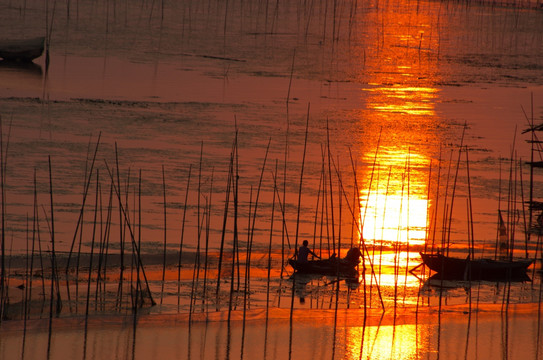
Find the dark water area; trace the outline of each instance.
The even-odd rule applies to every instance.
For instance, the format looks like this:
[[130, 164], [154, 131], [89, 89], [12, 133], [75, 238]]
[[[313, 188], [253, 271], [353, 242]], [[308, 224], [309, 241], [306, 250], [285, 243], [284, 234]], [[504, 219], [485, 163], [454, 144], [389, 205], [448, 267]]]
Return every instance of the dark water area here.
[[[499, 239], [499, 213], [504, 221], [507, 243], [515, 247], [514, 257], [540, 257], [539, 237], [524, 231], [538, 219], [524, 206], [533, 188], [533, 199], [541, 197], [541, 173], [530, 179], [530, 135], [521, 132], [543, 116], [543, 14], [535, 2], [508, 3], [415, 1], [97, 1], [55, 2], [0, 0], [0, 39], [50, 35], [47, 54], [26, 65], [0, 62], [0, 112], [5, 173], [2, 224], [2, 261], [9, 278], [10, 310], [6, 314], [21, 328], [31, 288], [37, 342], [50, 347], [42, 321], [47, 321], [51, 292], [51, 254], [54, 249], [62, 273], [60, 290], [64, 305], [59, 317], [67, 322], [84, 316], [87, 299], [93, 297], [92, 315], [113, 314], [123, 330], [114, 332], [126, 342], [95, 348], [94, 358], [116, 346], [115, 358], [136, 358], [148, 356], [218, 358], [288, 358], [315, 351], [315, 344], [295, 338], [305, 332], [322, 341], [321, 358], [447, 358], [450, 349], [462, 347], [466, 358], [501, 356], [505, 358], [537, 358], [539, 350], [540, 263], [529, 269], [529, 281], [508, 283], [430, 282], [427, 271], [408, 272], [421, 262], [419, 251], [447, 248], [456, 256], [466, 258], [471, 241], [476, 257], [494, 257]], [[324, 277], [289, 280], [292, 270], [285, 262], [305, 238], [322, 258], [358, 245], [364, 249], [366, 273], [359, 273], [358, 286]], [[479, 333], [502, 339], [498, 346], [483, 346], [470, 318], [472, 301], [477, 311], [504, 314], [503, 304], [525, 305], [533, 318], [517, 315], [511, 328], [526, 330], [526, 345], [514, 347], [507, 317], [487, 321]], [[150, 291], [158, 306], [143, 305], [141, 328], [130, 322], [140, 260], [145, 270]], [[159, 316], [180, 317], [172, 327], [181, 327], [183, 351], [154, 347], [163, 319]], [[412, 312], [404, 324], [346, 324], [367, 308], [377, 316], [383, 308], [396, 320], [396, 310]], [[291, 309], [325, 317], [327, 326], [299, 323], [303, 330], [293, 332], [288, 320]], [[74, 343], [73, 357], [86, 357], [88, 334], [74, 331], [62, 335]], [[243, 309], [252, 311], [252, 329], [223, 327], [230, 305], [235, 304], [236, 324], [245, 323]], [[274, 309], [273, 341], [264, 341], [264, 308]], [[444, 306], [453, 314], [436, 334], [435, 317]], [[247, 353], [239, 342], [246, 331], [260, 338]], [[103, 345], [111, 326], [98, 327], [91, 340]], [[347, 314], [339, 332], [332, 312], [336, 306]], [[213, 333], [215, 353], [207, 352], [208, 332]], [[184, 315], [202, 317], [191, 330]], [[1, 348], [19, 357], [22, 344], [15, 351], [4, 342]], [[198, 322], [207, 316], [218, 316], [210, 326]], [[418, 323], [418, 307], [429, 319]], [[217, 279], [225, 284], [215, 297]]]

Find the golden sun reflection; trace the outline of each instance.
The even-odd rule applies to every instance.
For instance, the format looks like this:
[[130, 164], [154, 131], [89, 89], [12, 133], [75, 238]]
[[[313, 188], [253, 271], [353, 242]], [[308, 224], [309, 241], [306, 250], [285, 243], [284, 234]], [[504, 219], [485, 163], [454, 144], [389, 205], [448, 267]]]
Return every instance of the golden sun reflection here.
[[379, 194], [371, 194], [369, 200], [374, 205], [367, 210], [363, 231], [364, 240], [380, 240], [381, 243], [394, 242], [423, 245], [426, 237], [427, 217], [427, 209], [428, 203], [426, 199], [410, 199], [408, 195], [399, 196], [395, 195], [385, 196], [382, 201], [378, 199]]
[[[431, 116], [435, 115], [434, 108], [432, 102], [436, 98], [437, 89], [426, 87], [392, 86], [388, 87], [379, 87], [368, 90], [371, 92], [377, 93], [379, 97], [383, 97], [386, 101], [370, 103], [369, 107], [377, 111], [398, 113], [408, 115]], [[403, 71], [408, 70], [404, 68]]]
[[440, 120], [435, 104], [439, 101], [439, 90], [436, 85], [440, 83], [438, 67], [439, 41], [434, 34], [438, 29], [430, 13], [418, 12], [413, 15], [412, 8], [382, 9], [382, 32], [377, 31], [369, 41], [380, 44], [378, 53], [365, 59], [361, 67], [373, 69], [372, 73], [367, 73], [368, 85], [364, 99], [367, 111], [360, 119], [366, 130], [362, 159], [367, 166], [365, 174], [365, 186], [360, 194], [360, 209], [363, 239], [369, 243], [385, 245], [404, 244], [421, 245], [425, 242], [429, 219], [428, 176], [432, 158], [438, 143], [437, 132]]
[[390, 147], [381, 150], [381, 154], [377, 156], [380, 166], [377, 168], [368, 190], [361, 194], [361, 209], [364, 240], [382, 244], [393, 244], [398, 243], [405, 244], [424, 245], [428, 223], [428, 212], [429, 202], [427, 198], [427, 181], [425, 171], [429, 164], [429, 160], [421, 155], [412, 155], [410, 149], [394, 148]]
[[419, 350], [427, 347], [429, 334], [427, 334], [428, 328], [411, 324], [400, 325], [369, 326], [364, 328], [360, 327], [351, 327], [346, 330], [346, 350], [345, 359], [393, 359], [398, 360], [418, 358]]

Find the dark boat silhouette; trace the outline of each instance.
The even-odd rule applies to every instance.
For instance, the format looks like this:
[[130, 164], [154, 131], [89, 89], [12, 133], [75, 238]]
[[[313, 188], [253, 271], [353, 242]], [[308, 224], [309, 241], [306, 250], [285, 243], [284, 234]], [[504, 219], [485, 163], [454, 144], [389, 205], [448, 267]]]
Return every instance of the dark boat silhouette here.
[[356, 269], [360, 262], [360, 258], [362, 255], [359, 249], [355, 247], [349, 250], [347, 254], [344, 258], [338, 258], [333, 256], [328, 259], [316, 260], [312, 260], [305, 262], [299, 262], [292, 258], [287, 261], [297, 273], [308, 274], [333, 275], [339, 275], [348, 276], [357, 273], [357, 269]]
[[451, 280], [479, 280], [502, 281], [508, 281], [520, 278], [525, 278], [528, 267], [534, 262], [530, 259], [498, 260], [486, 259], [471, 259], [468, 257], [464, 259], [454, 257], [446, 256], [440, 253], [433, 254], [421, 253], [420, 254], [422, 258], [423, 264], [438, 274], [439, 278]]
[[5, 61], [9, 61], [30, 62], [43, 54], [45, 37], [36, 37], [32, 38], [15, 40], [0, 40], [0, 57]]

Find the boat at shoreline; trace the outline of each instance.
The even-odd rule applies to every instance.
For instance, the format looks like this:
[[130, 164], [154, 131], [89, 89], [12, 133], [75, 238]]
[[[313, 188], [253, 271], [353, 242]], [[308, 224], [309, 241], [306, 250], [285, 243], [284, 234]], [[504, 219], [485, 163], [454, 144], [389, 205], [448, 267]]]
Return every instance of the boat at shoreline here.
[[45, 38], [43, 37], [34, 37], [36, 38], [31, 38], [15, 40], [0, 40], [0, 56], [4, 61], [19, 62], [30, 62], [39, 57], [43, 54]]
[[420, 254], [424, 265], [436, 273], [437, 273], [439, 278], [451, 280], [478, 280], [501, 281], [508, 281], [519, 278], [526, 278], [526, 273], [529, 266], [533, 263], [532, 259], [497, 260], [487, 259], [471, 259], [468, 257], [464, 259], [444, 255], [440, 253], [430, 254], [421, 252]]
[[360, 262], [360, 258], [362, 255], [359, 249], [355, 247], [350, 250], [344, 258], [338, 258], [333, 256], [328, 259], [314, 260], [310, 260], [306, 262], [298, 262], [296, 259], [292, 258], [288, 260], [289, 265], [298, 273], [305, 274], [333, 275], [350, 276], [357, 273], [357, 267]]

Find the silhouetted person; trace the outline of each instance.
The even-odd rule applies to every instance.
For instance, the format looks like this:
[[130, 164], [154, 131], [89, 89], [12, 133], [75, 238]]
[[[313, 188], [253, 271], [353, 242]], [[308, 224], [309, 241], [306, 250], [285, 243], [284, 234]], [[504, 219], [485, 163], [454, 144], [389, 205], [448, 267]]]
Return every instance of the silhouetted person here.
[[299, 249], [297, 253], [297, 260], [295, 260], [299, 263], [304, 263], [308, 262], [308, 255], [310, 254], [319, 259], [321, 258], [311, 250], [308, 247], [308, 241], [304, 240], [302, 245]]

